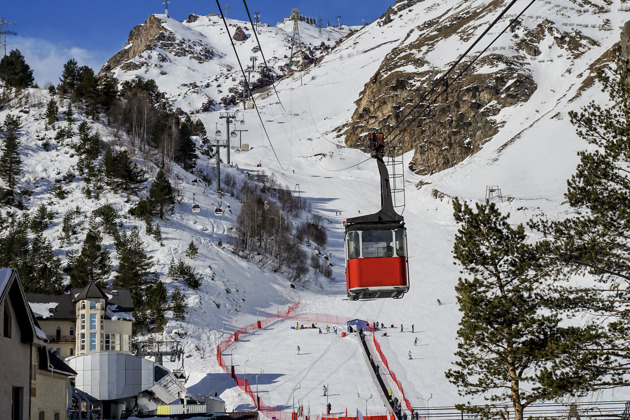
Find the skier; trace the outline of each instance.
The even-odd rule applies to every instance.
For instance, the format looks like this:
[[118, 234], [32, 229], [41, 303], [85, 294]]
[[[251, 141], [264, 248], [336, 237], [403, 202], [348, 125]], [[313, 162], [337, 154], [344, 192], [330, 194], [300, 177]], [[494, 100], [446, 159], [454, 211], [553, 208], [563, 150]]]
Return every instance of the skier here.
[[414, 346], [417, 346], [418, 342], [418, 338], [416, 337], [414, 341]]
[[412, 354], [410, 350], [409, 350], [408, 354], [409, 358], [409, 360], [412, 360]]
[[379, 372], [380, 366], [377, 364], [376, 363], [375, 368], [376, 373], [378, 376]]
[[330, 401], [327, 405], [327, 414], [330, 415], [331, 411], [331, 405]]
[[400, 332], [403, 332], [403, 324], [401, 324], [400, 327]]
[[324, 384], [323, 387], [323, 396], [327, 396], [327, 388]]
[[414, 333], [415, 325], [416, 324], [412, 324], [411, 331], [412, 329], [412, 333]]
[[300, 354], [300, 347], [298, 344], [297, 349], [297, 354]]

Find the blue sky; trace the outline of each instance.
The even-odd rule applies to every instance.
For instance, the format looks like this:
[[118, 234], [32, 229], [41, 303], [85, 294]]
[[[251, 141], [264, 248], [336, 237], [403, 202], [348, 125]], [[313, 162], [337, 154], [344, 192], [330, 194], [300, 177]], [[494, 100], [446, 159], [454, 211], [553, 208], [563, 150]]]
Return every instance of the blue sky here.
[[[15, 1], [6, 0], [0, 10], [0, 17], [18, 23], [7, 28], [19, 35], [8, 37], [7, 51], [18, 48], [26, 58], [28, 64], [34, 71], [36, 82], [43, 86], [50, 82], [57, 84], [64, 63], [72, 57], [81, 65], [88, 65], [98, 72], [105, 61], [122, 48], [127, 40], [130, 30], [135, 26], [144, 22], [150, 14], [164, 13], [163, 0], [111, 0], [107, 1], [81, 0], [68, 0], [57, 2], [49, 0]], [[258, 10], [262, 22], [274, 24], [290, 14], [293, 8], [299, 9], [303, 15], [323, 20], [323, 24], [335, 25], [340, 15], [342, 24], [357, 25], [370, 22], [382, 15], [396, 0], [249, 0], [247, 4], [252, 15]], [[217, 0], [171, 0], [169, 4], [169, 15], [179, 20], [185, 19], [190, 13], [203, 14], [218, 13]], [[220, 0], [221, 6], [231, 18], [248, 20], [242, 1]]]

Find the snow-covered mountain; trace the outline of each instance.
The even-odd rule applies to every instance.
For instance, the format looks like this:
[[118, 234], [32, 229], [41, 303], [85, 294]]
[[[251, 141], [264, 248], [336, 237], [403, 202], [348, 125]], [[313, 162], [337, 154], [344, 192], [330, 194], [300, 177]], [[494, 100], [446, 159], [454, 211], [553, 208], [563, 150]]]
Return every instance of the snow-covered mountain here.
[[[253, 404], [217, 366], [214, 348], [225, 335], [300, 299], [302, 311], [378, 321], [390, 325], [415, 326], [415, 334], [393, 330], [379, 341], [413, 406], [443, 406], [463, 401], [443, 375], [454, 359], [459, 318], [454, 289], [459, 273], [451, 254], [456, 225], [452, 217], [451, 196], [474, 201], [485, 201], [488, 186], [496, 186], [509, 199], [497, 203], [519, 223], [542, 211], [552, 218], [569, 210], [562, 203], [567, 179], [573, 172], [585, 143], [577, 137], [566, 114], [590, 102], [607, 100], [593, 82], [594, 70], [606, 60], [606, 54], [620, 38], [621, 27], [630, 17], [622, 1], [537, 1], [520, 17], [518, 26], [502, 35], [488, 53], [496, 58], [479, 62], [469, 80], [495, 83], [503, 94], [524, 73], [530, 81], [531, 93], [506, 102], [468, 96], [458, 98], [469, 111], [471, 100], [492, 111], [481, 115], [492, 127], [470, 143], [456, 133], [443, 135], [449, 124], [436, 125], [434, 131], [446, 144], [415, 134], [405, 139], [404, 166], [424, 167], [423, 151], [429, 148], [440, 170], [417, 173], [405, 170], [406, 204], [404, 215], [409, 235], [411, 291], [401, 300], [348, 301], [345, 296], [342, 221], [347, 217], [376, 211], [380, 203], [377, 165], [362, 151], [349, 147], [363, 127], [392, 127], [425, 88], [459, 56], [509, 2], [482, 0], [399, 1], [381, 18], [349, 34], [349, 29], [319, 29], [300, 22], [301, 39], [313, 48], [322, 46], [307, 69], [287, 71], [292, 23], [258, 29], [263, 51], [276, 76], [285, 75], [274, 85], [279, 97], [269, 88], [255, 95], [257, 109], [228, 106], [244, 123], [243, 143], [250, 145], [249, 151], [232, 150], [232, 166], [221, 167], [240, 185], [248, 175], [262, 170], [311, 203], [312, 213], [324, 217], [330, 239], [325, 251], [332, 255], [333, 280], [312, 277], [294, 290], [282, 276], [236, 257], [218, 242], [228, 237], [241, 204], [227, 195], [219, 197], [200, 175], [214, 173], [215, 163], [202, 156], [195, 175], [175, 166], [170, 179], [181, 194], [174, 216], [161, 223], [164, 246], [145, 235], [146, 245], [170, 291], [175, 286], [166, 275], [171, 259], [182, 258], [191, 239], [199, 245], [199, 254], [192, 263], [205, 280], [198, 291], [187, 290], [188, 316], [186, 322], [169, 322], [166, 332], [184, 337], [189, 383], [196, 393], [218, 392], [231, 409], [253, 408]], [[152, 37], [130, 36], [130, 44], [104, 67], [120, 79], [153, 78], [175, 106], [201, 120], [210, 134], [224, 124], [219, 115], [226, 96], [237, 95], [242, 77], [222, 20], [216, 16], [195, 16], [182, 23], [156, 14], [144, 24], [154, 26]], [[311, 402], [314, 411], [322, 412], [321, 385], [330, 382], [338, 385], [330, 397], [335, 408], [382, 410], [378, 397], [365, 402], [365, 394], [376, 393], [365, 370], [353, 364], [362, 357], [359, 347], [297, 335], [286, 326], [256, 333], [231, 349], [231, 361], [253, 382], [255, 374], [264, 370], [260, 387], [264, 399], [289, 408], [300, 383], [298, 399]], [[68, 184], [66, 199], [53, 200], [50, 185], [77, 165], [77, 159], [46, 125], [43, 116], [48, 92], [33, 90], [0, 112], [0, 120], [19, 110], [28, 122], [22, 131], [24, 174], [20, 187], [33, 192], [26, 204], [32, 211], [45, 202], [60, 215], [78, 206], [83, 215], [109, 202], [123, 215], [135, 204], [134, 199], [106, 193], [88, 199], [79, 188]], [[247, 23], [229, 20], [231, 32], [238, 26], [249, 36], [243, 41], [235, 41], [240, 59], [246, 63], [258, 47]], [[472, 53], [481, 51], [529, 2], [519, 2]], [[46, 232], [60, 250], [69, 251], [57, 239], [62, 224], [56, 223]], [[307, 342], [313, 353], [313, 357], [292, 357], [297, 344]], [[93, 125], [107, 143], [116, 144], [113, 134], [103, 125]], [[154, 175], [157, 169], [139, 152], [133, 157]], [[444, 122], [456, 106], [443, 99]], [[218, 204], [230, 210], [220, 217], [211, 212]], [[125, 218], [124, 226], [143, 225], [135, 219]], [[193, 203], [202, 205], [200, 214], [189, 211]], [[406, 81], [397, 91], [395, 80]], [[43, 146], [45, 138], [51, 146], [48, 152]], [[350, 362], [357, 370], [343, 370]], [[452, 95], [466, 91], [467, 83]], [[372, 106], [363, 115], [361, 107]]]

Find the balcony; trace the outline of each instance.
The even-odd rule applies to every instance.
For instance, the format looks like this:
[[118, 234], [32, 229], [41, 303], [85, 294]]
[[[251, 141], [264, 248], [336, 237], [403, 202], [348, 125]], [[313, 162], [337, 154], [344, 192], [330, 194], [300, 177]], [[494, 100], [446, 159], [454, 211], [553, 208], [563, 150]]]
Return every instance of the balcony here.
[[67, 336], [62, 335], [58, 336], [54, 335], [47, 335], [47, 336], [49, 343], [75, 343], [76, 339], [77, 338], [73, 335], [65, 335]]

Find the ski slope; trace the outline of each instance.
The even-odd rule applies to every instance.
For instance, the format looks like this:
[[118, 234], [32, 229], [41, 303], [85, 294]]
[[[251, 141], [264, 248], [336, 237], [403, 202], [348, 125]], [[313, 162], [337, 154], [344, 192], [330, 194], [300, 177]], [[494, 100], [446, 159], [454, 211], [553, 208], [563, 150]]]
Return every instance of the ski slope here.
[[[343, 219], [377, 211], [380, 203], [379, 177], [375, 162], [359, 150], [346, 148], [342, 132], [355, 110], [355, 101], [388, 52], [405, 44], [423, 23], [460, 13], [467, 7], [490, 3], [486, 1], [426, 0], [396, 14], [388, 26], [377, 20], [344, 40], [317, 65], [278, 82], [275, 89], [255, 96], [257, 109], [233, 109], [244, 122], [243, 143], [250, 144], [250, 151], [231, 150], [231, 162], [220, 169], [242, 183], [248, 174], [262, 170], [312, 204], [312, 215], [322, 216], [329, 233], [325, 252], [332, 254], [333, 279], [312, 276], [293, 290], [283, 276], [233, 254], [227, 244], [241, 206], [234, 197], [216, 195], [214, 185], [204, 184], [199, 174], [215, 174], [215, 161], [200, 157], [196, 175], [174, 166], [171, 181], [179, 194], [174, 215], [159, 221], [164, 246], [145, 235], [146, 248], [170, 292], [177, 286], [166, 274], [171, 261], [182, 259], [191, 240], [199, 246], [199, 255], [190, 263], [204, 279], [199, 291], [185, 290], [188, 311], [186, 321], [169, 321], [165, 334], [182, 339], [189, 391], [199, 394], [216, 394], [226, 401], [228, 411], [252, 410], [253, 402], [217, 364], [216, 346], [240, 328], [272, 315], [298, 300], [302, 312], [376, 321], [396, 327], [378, 340], [413, 407], [450, 406], [465, 401], [443, 375], [455, 359], [459, 316], [454, 288], [461, 273], [452, 258], [453, 239], [457, 228], [452, 216], [452, 197], [479, 202], [485, 200], [486, 186], [497, 185], [508, 200], [497, 203], [517, 224], [543, 212], [553, 219], [570, 211], [562, 202], [567, 182], [578, 161], [577, 152], [587, 146], [576, 136], [567, 114], [593, 100], [604, 105], [607, 100], [596, 86], [584, 90], [581, 85], [589, 75], [589, 67], [619, 40], [619, 27], [630, 18], [619, 0], [612, 1], [601, 14], [554, 0], [536, 3], [521, 20], [531, 28], [546, 16], [568, 26], [578, 16], [584, 32], [598, 43], [575, 59], [569, 57], [546, 35], [540, 57], [523, 57], [539, 88], [527, 103], [505, 109], [494, 118], [502, 125], [498, 133], [482, 150], [450, 169], [423, 178], [406, 170], [406, 207], [403, 213], [408, 231], [411, 291], [401, 300], [372, 300], [353, 302], [346, 299], [343, 248]], [[323, 411], [322, 385], [328, 384], [333, 413], [364, 411], [366, 397], [368, 413], [383, 409], [356, 337], [292, 330], [290, 323], [278, 323], [246, 336], [224, 353], [239, 374], [255, 384], [264, 402], [288, 411], [298, 402], [315, 414]], [[194, 109], [209, 98], [216, 99], [217, 83], [232, 87], [231, 74], [211, 83], [211, 88], [189, 91], [188, 83], [213, 81], [218, 71], [238, 65], [217, 17], [203, 17], [193, 24], [167, 22], [181, 37], [197, 41], [213, 39], [218, 60], [205, 66], [173, 60], [163, 66], [164, 75], [154, 67], [117, 75], [122, 80], [139, 76], [154, 79], [184, 111]], [[53, 138], [43, 119], [48, 92], [31, 89], [29, 106], [22, 107], [29, 123], [23, 128], [25, 171], [20, 187], [34, 192], [27, 202], [30, 209], [51, 201], [47, 193], [53, 180], [59, 179], [77, 164], [77, 158], [64, 144], [53, 144], [52, 152], [43, 152], [40, 137]], [[49, 205], [59, 216], [79, 205], [83, 216], [76, 224], [85, 227], [89, 213], [108, 202], [124, 215], [135, 203], [110, 193], [88, 199], [79, 189], [67, 188], [68, 199]], [[426, 52], [427, 65], [439, 69], [454, 61], [469, 43], [454, 35]], [[286, 44], [277, 28], [264, 28], [267, 33], [263, 46], [266, 56], [284, 58]], [[80, 249], [78, 238], [67, 247], [58, 242], [62, 223], [56, 222], [46, 234], [64, 253]], [[201, 120], [210, 134], [224, 123], [218, 111], [193, 115]], [[592, 399], [629, 399], [626, 389], [586, 397]], [[148, 170], [151, 179], [157, 171], [150, 158], [138, 152], [133, 158]], [[116, 143], [111, 132], [96, 124], [105, 142]], [[478, 34], [495, 15], [489, 16], [469, 33]], [[246, 56], [254, 45], [250, 38], [238, 51]], [[144, 233], [142, 221], [127, 219], [124, 227], [139, 226]], [[213, 209], [221, 205], [226, 213], [215, 217]], [[609, 19], [611, 30], [600, 30], [603, 20]], [[201, 205], [201, 213], [191, 213], [192, 203]], [[112, 238], [104, 238], [110, 252], [114, 250]], [[406, 165], [411, 160], [411, 151], [403, 157]], [[509, 37], [498, 46], [510, 47]], [[0, 121], [10, 112], [1, 110]], [[84, 118], [77, 114], [76, 125]]]

